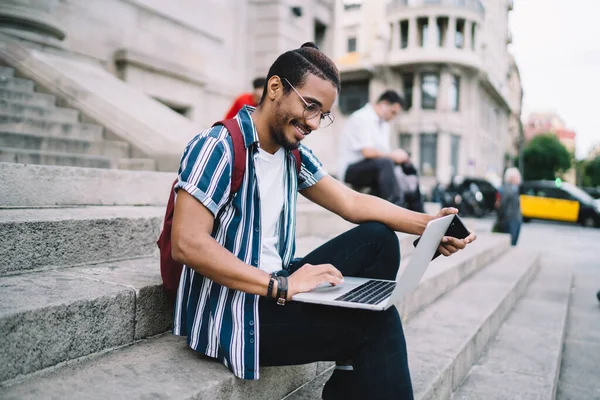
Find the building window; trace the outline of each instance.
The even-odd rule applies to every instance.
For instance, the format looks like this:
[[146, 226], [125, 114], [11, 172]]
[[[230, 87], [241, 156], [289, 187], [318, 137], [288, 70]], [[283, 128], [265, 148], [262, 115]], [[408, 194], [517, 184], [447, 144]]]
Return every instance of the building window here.
[[357, 10], [361, 8], [361, 5], [362, 1], [358, 1], [346, 0], [344, 2], [344, 10], [348, 11], [351, 10]]
[[425, 110], [435, 110], [436, 106], [439, 88], [439, 75], [436, 73], [425, 73], [421, 75], [421, 108]]
[[456, 48], [463, 48], [464, 46], [465, 23], [465, 19], [457, 19], [456, 21], [456, 25], [455, 44]]
[[437, 151], [437, 133], [420, 133], [420, 166], [421, 174], [425, 176], [434, 176], [436, 173]]
[[476, 49], [476, 24], [474, 21], [471, 26], [471, 47], [474, 52]]
[[420, 47], [425, 47], [427, 42], [428, 28], [428, 18], [418, 18], [417, 20], [419, 39], [419, 43]]
[[369, 100], [369, 80], [364, 80], [366, 81], [343, 82], [341, 92], [339, 98], [339, 103], [340, 109], [343, 114], [349, 114], [363, 107]]
[[355, 37], [349, 37], [347, 41], [347, 52], [351, 53], [357, 51], [357, 38]]
[[400, 77], [402, 77], [403, 91], [405, 103], [405, 111], [412, 109], [413, 96], [414, 74], [412, 73], [405, 73]]
[[439, 47], [443, 47], [445, 46], [447, 33], [448, 21], [449, 19], [446, 17], [439, 17], [438, 19], [437, 17], [438, 45]]
[[403, 133], [399, 135], [399, 148], [403, 149], [408, 152], [411, 152], [412, 146], [412, 134]]
[[317, 20], [315, 20], [314, 25], [314, 41], [315, 43], [320, 49], [324, 49], [326, 33], [327, 26], [321, 22]]
[[409, 24], [409, 20], [403, 20], [401, 21], [400, 22], [400, 48], [403, 49], [408, 47]]
[[458, 174], [459, 159], [460, 141], [460, 136], [456, 135], [452, 135], [451, 138], [451, 176], [454, 176]]
[[460, 77], [457, 75], [452, 75], [449, 96], [449, 107], [451, 111], [459, 111], [460, 95]]

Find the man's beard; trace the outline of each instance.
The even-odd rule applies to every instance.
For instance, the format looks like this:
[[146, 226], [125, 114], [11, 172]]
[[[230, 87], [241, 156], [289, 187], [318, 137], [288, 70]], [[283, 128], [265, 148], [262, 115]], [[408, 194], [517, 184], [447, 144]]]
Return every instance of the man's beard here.
[[281, 146], [286, 150], [293, 150], [299, 148], [299, 142], [295, 140], [293, 142], [289, 141], [285, 134], [285, 128], [287, 127], [289, 118], [290, 117], [288, 113], [282, 114], [280, 104], [277, 104], [275, 112], [275, 123], [270, 126], [271, 131], [274, 139], [277, 144]]

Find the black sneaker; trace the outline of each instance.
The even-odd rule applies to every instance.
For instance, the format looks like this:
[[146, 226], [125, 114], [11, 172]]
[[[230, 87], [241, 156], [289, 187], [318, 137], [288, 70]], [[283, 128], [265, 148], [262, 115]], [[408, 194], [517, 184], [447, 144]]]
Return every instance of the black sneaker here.
[[597, 298], [599, 302], [600, 300], [600, 291], [597, 292]]

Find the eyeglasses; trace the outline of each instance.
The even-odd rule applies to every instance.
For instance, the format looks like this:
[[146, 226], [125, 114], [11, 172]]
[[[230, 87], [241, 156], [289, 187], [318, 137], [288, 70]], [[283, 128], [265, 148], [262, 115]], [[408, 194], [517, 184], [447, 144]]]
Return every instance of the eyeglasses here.
[[290, 86], [294, 92], [298, 95], [305, 105], [305, 108], [303, 112], [303, 117], [307, 120], [312, 119], [320, 115], [319, 128], [324, 128], [330, 126], [334, 121], [334, 117], [330, 112], [322, 113], [320, 105], [313, 103], [308, 103], [303, 97], [286, 78], [283, 78]]

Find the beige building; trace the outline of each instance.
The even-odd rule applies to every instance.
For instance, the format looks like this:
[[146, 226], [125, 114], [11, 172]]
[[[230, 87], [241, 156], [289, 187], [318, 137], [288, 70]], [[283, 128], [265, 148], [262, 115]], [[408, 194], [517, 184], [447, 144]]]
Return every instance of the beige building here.
[[392, 144], [410, 151], [423, 176], [422, 182], [426, 189], [436, 181], [447, 182], [454, 175], [488, 176], [497, 177], [503, 173], [506, 153], [516, 154], [522, 92], [516, 63], [506, 48], [512, 37], [508, 29], [508, 18], [513, 3], [508, 0], [351, 0], [338, 3], [334, 56], [342, 72], [343, 86], [339, 102], [339, 114], [334, 132], [341, 130], [344, 117], [367, 102], [372, 101], [387, 87], [403, 92], [408, 107], [395, 122]]
[[[63, 129], [79, 130], [79, 122], [93, 122], [103, 129], [103, 139], [124, 140], [132, 146], [128, 156], [172, 160], [180, 155], [184, 144], [197, 132], [223, 117], [235, 96], [251, 89], [252, 78], [265, 74], [278, 55], [307, 41], [316, 41], [324, 51], [332, 53], [333, 45], [334, 0], [299, 0], [295, 2], [264, 0], [7, 0], [0, 2], [0, 63], [15, 71], [17, 77], [29, 80], [36, 90], [55, 95], [61, 105], [77, 109], [84, 118]], [[30, 85], [9, 76], [1, 89], [4, 97], [12, 102], [21, 101], [15, 91], [18, 85]], [[14, 149], [15, 161], [33, 163], [47, 157], [32, 153], [38, 150], [28, 148], [26, 156], [23, 149]], [[73, 164], [58, 149], [52, 148], [56, 164], [89, 166], [89, 160]], [[159, 169], [174, 169], [172, 161], [158, 165]], [[47, 137], [47, 131], [35, 133]], [[28, 96], [41, 101], [37, 94]], [[31, 135], [31, 131], [17, 133]]]

